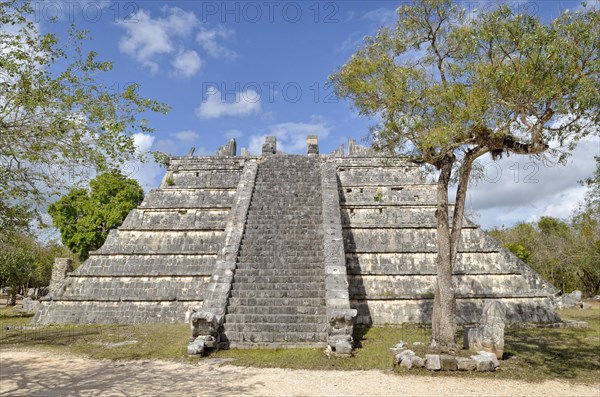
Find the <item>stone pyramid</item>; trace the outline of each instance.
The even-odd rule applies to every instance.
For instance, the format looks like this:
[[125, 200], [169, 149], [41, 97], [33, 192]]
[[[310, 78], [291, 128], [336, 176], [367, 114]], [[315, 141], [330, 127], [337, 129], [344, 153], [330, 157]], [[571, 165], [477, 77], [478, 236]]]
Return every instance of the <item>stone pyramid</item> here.
[[[261, 156], [237, 155], [233, 139], [213, 156], [172, 158], [160, 187], [148, 193], [142, 204], [130, 213], [122, 226], [110, 233], [104, 245], [79, 268], [68, 275], [39, 307], [33, 321], [38, 324], [59, 323], [108, 323], [121, 324], [194, 322], [194, 336], [209, 335], [234, 346], [255, 345], [319, 345], [347, 339], [354, 325], [394, 324], [431, 321], [436, 250], [435, 207], [435, 186], [422, 180], [418, 167], [401, 159], [380, 158], [351, 140], [346, 154], [343, 147], [328, 155], [319, 155], [316, 137], [309, 137], [307, 156], [278, 154], [274, 137], [268, 137]], [[479, 318], [485, 298], [500, 301], [506, 308], [508, 322], [560, 322], [554, 310], [554, 297], [559, 291], [471, 222], [466, 221], [455, 276], [459, 323], [475, 323]]]

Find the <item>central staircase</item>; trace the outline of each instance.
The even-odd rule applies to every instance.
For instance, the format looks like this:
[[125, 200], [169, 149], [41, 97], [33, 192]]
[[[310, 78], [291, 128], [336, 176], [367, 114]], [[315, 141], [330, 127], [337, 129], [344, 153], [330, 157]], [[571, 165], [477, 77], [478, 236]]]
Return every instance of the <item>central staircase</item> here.
[[224, 334], [231, 347], [270, 347], [323, 346], [327, 343], [328, 328], [325, 296], [321, 183], [320, 167], [317, 159], [304, 156], [275, 156], [267, 159], [259, 165], [240, 250], [237, 260], [237, 265], [224, 324]]

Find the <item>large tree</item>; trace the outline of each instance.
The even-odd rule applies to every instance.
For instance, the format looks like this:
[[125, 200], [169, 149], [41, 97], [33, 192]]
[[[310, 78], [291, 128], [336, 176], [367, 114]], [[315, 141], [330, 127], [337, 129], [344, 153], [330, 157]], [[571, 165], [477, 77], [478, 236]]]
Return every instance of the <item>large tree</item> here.
[[84, 51], [86, 32], [72, 30], [69, 37], [62, 41], [52, 33], [42, 34], [34, 19], [33, 10], [29, 0], [0, 0], [0, 225], [27, 222], [37, 204], [46, 202], [48, 197], [59, 194], [75, 182], [95, 173], [88, 170], [103, 171], [135, 158], [137, 154], [132, 134], [152, 131], [143, 117], [144, 112], [167, 112], [167, 106], [139, 95], [137, 83], [117, 87], [109, 80], [112, 63], [98, 60], [95, 51]]
[[100, 248], [104, 242], [110, 230], [121, 225], [128, 213], [142, 202], [144, 195], [143, 190], [136, 180], [124, 177], [119, 171], [113, 171], [100, 175], [90, 182], [91, 188], [89, 192], [82, 188], [75, 188], [56, 202], [49, 206], [49, 210], [54, 226], [59, 229], [62, 241], [72, 252], [78, 254], [81, 260], [85, 260], [88, 256], [90, 251]]
[[[437, 170], [437, 272], [432, 321], [432, 348], [448, 351], [456, 350], [456, 303], [452, 274], [459, 249], [467, 189], [475, 160], [489, 152], [495, 159], [506, 153], [559, 159], [583, 137], [597, 130], [600, 120], [600, 12], [592, 10], [566, 13], [546, 25], [537, 17], [513, 12], [508, 6], [500, 6], [493, 11], [467, 16], [464, 10], [450, 0], [421, 0], [397, 9], [398, 20], [393, 28], [382, 28], [375, 36], [365, 38], [365, 44], [331, 78], [337, 96], [351, 100], [361, 115], [378, 118], [378, 124], [373, 127], [370, 136], [375, 149], [408, 156], [412, 161], [433, 165]], [[458, 184], [452, 218], [449, 215], [448, 188], [453, 175]]]

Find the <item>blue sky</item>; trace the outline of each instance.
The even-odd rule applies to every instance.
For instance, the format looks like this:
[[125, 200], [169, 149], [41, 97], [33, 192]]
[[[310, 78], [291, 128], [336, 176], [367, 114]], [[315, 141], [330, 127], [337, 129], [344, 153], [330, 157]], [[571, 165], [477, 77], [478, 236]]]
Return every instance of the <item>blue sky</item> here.
[[[306, 135], [318, 134], [321, 153], [329, 153], [352, 137], [360, 141], [374, 121], [357, 116], [348, 102], [338, 101], [326, 85], [327, 77], [344, 63], [361, 44], [364, 36], [375, 33], [379, 26], [393, 24], [398, 1], [347, 1], [264, 1], [250, 2], [228, 1], [99, 1], [47, 1], [34, 3], [36, 21], [43, 32], [53, 32], [63, 35], [71, 22], [90, 33], [89, 48], [99, 53], [100, 59], [114, 61], [114, 70], [104, 80], [116, 90], [131, 82], [140, 83], [142, 95], [164, 102], [173, 107], [168, 115], [148, 115], [156, 134], [136, 136], [136, 140], [142, 150], [157, 150], [177, 155], [185, 154], [194, 145], [198, 154], [212, 154], [230, 138], [235, 138], [239, 145], [257, 154], [266, 135], [277, 135], [279, 147], [288, 153], [304, 153]], [[524, 178], [532, 172], [528, 159], [512, 157], [499, 162], [500, 179], [493, 174], [471, 190], [469, 205], [476, 213], [475, 219], [485, 227], [510, 225], [520, 220], [533, 220], [542, 215], [567, 216], [583, 196], [583, 189], [576, 183], [593, 172], [593, 158], [600, 150], [597, 139], [582, 144], [568, 167], [536, 168], [534, 178]], [[544, 21], [556, 17], [562, 10], [580, 8], [580, 1], [529, 1], [509, 3], [513, 8], [539, 14]], [[147, 190], [157, 187], [164, 171], [154, 164], [145, 164], [136, 169], [135, 175]], [[462, 4], [469, 10], [497, 7], [498, 1], [482, 1], [466, 1]]]

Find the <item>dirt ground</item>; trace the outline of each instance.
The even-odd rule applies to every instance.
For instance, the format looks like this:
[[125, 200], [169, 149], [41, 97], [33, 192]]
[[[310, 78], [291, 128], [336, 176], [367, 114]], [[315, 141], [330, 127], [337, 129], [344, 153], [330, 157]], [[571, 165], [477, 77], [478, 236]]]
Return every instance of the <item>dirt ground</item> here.
[[519, 381], [411, 376], [400, 376], [379, 371], [321, 371], [245, 368], [229, 365], [218, 359], [208, 359], [199, 364], [174, 363], [163, 361], [141, 361], [119, 362], [87, 359], [38, 351], [0, 351], [0, 396], [332, 396], [527, 396], [600, 396], [600, 386], [573, 385], [556, 381], [532, 384]]

